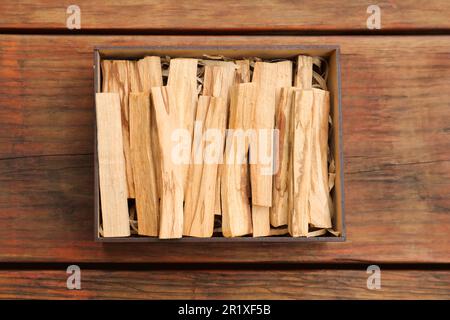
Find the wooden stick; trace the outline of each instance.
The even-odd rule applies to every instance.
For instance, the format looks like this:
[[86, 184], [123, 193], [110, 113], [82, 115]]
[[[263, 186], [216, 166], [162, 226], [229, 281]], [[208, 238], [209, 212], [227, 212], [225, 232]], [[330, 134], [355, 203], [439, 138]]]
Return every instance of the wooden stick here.
[[297, 60], [297, 69], [294, 82], [294, 86], [298, 88], [305, 89], [311, 89], [312, 87], [312, 82], [313, 66], [312, 68], [313, 61], [312, 57], [308, 56], [300, 55]]
[[327, 150], [328, 144], [328, 121], [330, 106], [330, 99], [328, 91], [317, 89], [312, 89], [313, 93], [312, 120], [312, 149], [311, 188], [309, 203], [310, 212], [309, 223], [313, 226], [320, 228], [331, 228], [331, 218], [329, 204], [329, 198], [330, 196], [328, 182]]
[[134, 198], [134, 185], [130, 152], [129, 121], [129, 115], [128, 96], [131, 89], [131, 84], [129, 78], [130, 61], [124, 60], [102, 60], [103, 82], [102, 92], [110, 92], [119, 93], [120, 98], [122, 127], [123, 140], [123, 144], [126, 168], [127, 186], [128, 198]]
[[[235, 62], [237, 66], [236, 75], [236, 79], [235, 83], [246, 83], [250, 82], [251, 77], [250, 68], [250, 61], [248, 60], [236, 60]], [[247, 183], [245, 184], [246, 192], [248, 196], [248, 198], [251, 198], [250, 177], [250, 171], [248, 165], [243, 168], [244, 172], [243, 174], [247, 176]], [[245, 162], [248, 163], [248, 153]]]
[[[151, 92], [151, 87], [159, 87], [163, 86], [161, 63], [160, 57], [156, 56], [148, 56], [136, 62], [139, 78], [140, 88], [142, 92]], [[158, 187], [158, 198], [162, 187], [161, 176], [160, 177], [161, 172], [160, 165], [159, 146], [159, 142], [157, 134], [157, 129], [156, 118], [154, 108], [151, 107], [150, 117], [151, 119], [151, 151], [154, 165], [156, 169], [156, 179]]]
[[141, 91], [150, 92], [152, 87], [158, 87], [163, 85], [162, 77], [161, 62], [160, 57], [156, 56], [148, 56], [144, 58], [137, 61], [137, 67], [139, 75], [141, 86]]
[[[173, 88], [176, 95], [176, 103], [178, 111], [179, 123], [178, 128], [185, 129], [189, 132], [191, 141], [192, 141], [193, 129], [198, 97], [197, 92], [197, 69], [198, 59], [175, 58], [170, 60], [169, 74], [168, 79], [168, 86]], [[181, 169], [183, 190], [186, 190], [187, 175], [189, 168], [189, 162], [191, 154], [191, 146], [189, 145], [181, 156], [185, 159], [184, 164]]]
[[291, 114], [291, 110], [293, 102], [293, 98], [294, 88], [287, 87], [281, 89], [280, 96], [277, 106], [275, 121], [275, 128], [278, 129], [278, 144], [276, 144], [278, 148], [275, 151], [275, 167], [278, 168], [274, 176], [272, 197], [273, 195], [272, 205], [270, 212], [270, 220], [272, 226], [277, 227], [284, 225], [287, 225], [289, 204], [288, 206], [288, 169], [291, 146], [290, 136]]
[[309, 207], [309, 200], [311, 184], [311, 166], [312, 160], [311, 156], [312, 141], [311, 143], [312, 134], [311, 130], [312, 118], [313, 94], [312, 90], [297, 90], [294, 94], [294, 105], [293, 114], [294, 122], [292, 128], [292, 171], [292, 197], [291, 206], [288, 219], [288, 225], [289, 233], [295, 237], [308, 235]]
[[129, 98], [130, 116], [130, 144], [134, 178], [138, 227], [138, 234], [150, 236], [158, 236], [159, 220], [159, 209], [158, 188], [156, 180], [156, 169], [153, 160], [153, 150], [151, 140], [151, 128], [150, 97], [148, 92], [144, 93], [131, 93]]
[[247, 181], [247, 165], [246, 161], [250, 139], [243, 134], [250, 128], [252, 119], [252, 113], [255, 109], [256, 99], [257, 85], [252, 83], [238, 84], [232, 88], [231, 93], [229, 128], [235, 130], [233, 134], [229, 134], [226, 141], [225, 162], [223, 167], [221, 185], [221, 193], [223, 214], [222, 215], [222, 225], [223, 235], [226, 237], [240, 236], [252, 233], [252, 224], [250, 208], [248, 196], [246, 188]]
[[96, 100], [97, 142], [98, 153], [99, 175], [99, 179], [101, 202], [103, 234], [104, 237], [122, 237], [130, 235], [130, 230], [127, 197], [127, 192], [125, 168], [125, 161], [123, 151], [123, 146], [121, 116], [121, 107], [119, 94], [111, 93], [96, 93]]
[[160, 148], [162, 186], [161, 199], [160, 226], [159, 237], [163, 239], [172, 238], [181, 238], [183, 231], [183, 178], [182, 174], [184, 169], [182, 165], [175, 162], [176, 159], [172, 159], [172, 152], [175, 144], [172, 140], [172, 133], [179, 128], [180, 122], [180, 112], [184, 112], [185, 110], [178, 109], [179, 105], [176, 100], [178, 95], [174, 87], [166, 86], [168, 87], [156, 87], [152, 88], [152, 99], [155, 110]]
[[252, 82], [257, 84], [258, 88], [255, 110], [253, 113], [253, 128], [257, 131], [256, 138], [253, 142], [250, 148], [250, 165], [252, 196], [252, 204], [253, 236], [262, 236], [269, 235], [270, 231], [270, 208], [272, 204], [273, 142], [274, 137], [273, 133], [275, 113], [275, 103], [282, 87], [288, 87], [292, 85], [292, 64], [289, 60], [284, 62], [272, 63], [256, 62], [253, 74]]
[[[199, 237], [212, 237], [214, 226], [214, 208], [215, 202], [210, 200], [215, 198], [217, 185], [216, 180], [218, 172], [218, 162], [222, 159], [224, 141], [226, 108], [227, 104], [225, 98], [201, 96], [198, 103], [196, 121], [196, 125], [199, 124], [203, 126], [202, 130], [194, 129], [194, 139], [192, 161], [189, 171], [189, 175], [190, 187], [186, 190], [184, 218], [184, 235]], [[205, 145], [205, 140], [210, 140], [211, 132], [207, 130], [219, 130], [220, 135], [213, 136], [213, 140], [207, 148], [215, 148], [213, 155], [213, 159], [206, 159], [199, 164], [197, 157], [198, 154], [203, 155], [200, 160], [203, 160], [203, 156], [207, 156], [204, 149]]]
[[237, 65], [236, 76], [236, 83], [245, 83], [250, 82], [250, 61], [248, 60], [236, 60], [235, 63]]
[[[210, 61], [205, 67], [203, 90], [203, 95], [217, 97], [222, 97], [226, 99], [227, 107], [225, 111], [225, 116], [224, 121], [227, 122], [230, 97], [230, 87], [236, 82], [236, 71], [237, 67], [235, 63], [223, 61]], [[219, 173], [217, 176], [217, 185], [215, 199], [215, 214], [221, 215], [221, 210], [220, 183], [222, 167], [223, 166], [219, 165]]]
[[231, 62], [220, 61], [216, 61], [212, 64], [207, 64], [205, 67], [203, 89], [203, 95], [206, 96], [218, 97], [222, 97], [226, 98], [227, 103], [230, 98], [230, 93], [229, 95], [230, 88], [235, 82], [235, 76], [237, 67], [235, 63]]

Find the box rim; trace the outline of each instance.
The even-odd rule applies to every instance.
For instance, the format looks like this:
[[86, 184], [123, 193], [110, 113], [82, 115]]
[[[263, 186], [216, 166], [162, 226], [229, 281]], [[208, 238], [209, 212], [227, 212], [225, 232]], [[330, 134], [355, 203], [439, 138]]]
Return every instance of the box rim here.
[[[233, 49], [240, 50], [251, 49], [290, 50], [309, 50], [314, 49], [335, 51], [336, 53], [338, 108], [338, 133], [339, 159], [341, 166], [341, 170], [339, 174], [340, 179], [341, 197], [339, 204], [341, 211], [342, 230], [340, 235], [335, 237], [328, 236], [320, 237], [284, 237], [280, 236], [266, 237], [236, 237], [232, 238], [222, 237], [211, 237], [207, 238], [185, 237], [178, 239], [162, 239], [151, 237], [99, 237], [99, 218], [100, 210], [99, 206], [98, 173], [97, 142], [96, 111], [94, 119], [94, 205], [94, 241], [105, 243], [151, 242], [160, 243], [213, 243], [232, 242], [236, 243], [243, 242], [252, 242], [259, 243], [263, 242], [274, 243], [284, 243], [331, 242], [345, 242], [347, 239], [346, 230], [345, 207], [344, 172], [344, 156], [342, 126], [342, 108], [341, 85], [341, 65], [340, 61], [341, 53], [339, 45], [229, 45], [211, 46], [205, 45], [176, 46], [172, 45], [166, 46], [154, 45], [152, 46], [94, 46], [94, 93], [99, 92], [98, 82], [99, 84], [101, 50], [132, 50], [136, 49], [145, 50], [186, 50], [190, 49], [201, 50], [220, 50]], [[95, 94], [94, 96], [94, 110], [95, 108]]]

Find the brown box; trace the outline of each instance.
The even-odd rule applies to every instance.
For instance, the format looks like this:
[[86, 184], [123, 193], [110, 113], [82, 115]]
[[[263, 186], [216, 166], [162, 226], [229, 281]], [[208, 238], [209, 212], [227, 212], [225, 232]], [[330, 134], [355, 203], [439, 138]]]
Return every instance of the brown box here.
[[340, 64], [340, 50], [338, 46], [302, 46], [298, 45], [250, 46], [241, 45], [239, 46], [225, 46], [221, 47], [195, 46], [184, 47], [178, 46], [121, 47], [99, 47], [94, 49], [94, 85], [95, 93], [101, 92], [101, 70], [100, 63], [102, 59], [125, 59], [136, 60], [150, 55], [159, 56], [182, 57], [192, 57], [201, 58], [205, 55], [219, 55], [231, 58], [256, 57], [267, 59], [274, 59], [278, 58], [293, 59], [299, 55], [322, 56], [328, 60], [329, 70], [327, 85], [330, 92], [331, 109], [330, 113], [333, 121], [331, 143], [331, 148], [334, 155], [336, 170], [335, 186], [332, 191], [332, 195], [334, 207], [333, 229], [339, 232], [340, 236], [300, 237], [281, 236], [261, 237], [245, 237], [227, 238], [223, 237], [201, 238], [184, 237], [180, 239], [163, 240], [156, 238], [133, 235], [123, 238], [103, 238], [99, 233], [99, 227], [101, 218], [97, 149], [97, 132], [95, 123], [94, 148], [94, 166], [95, 170], [94, 187], [95, 201], [94, 208], [95, 230], [94, 236], [96, 241], [107, 242], [173, 242], [177, 243], [184, 242], [315, 242], [328, 242], [345, 241], [346, 237], [344, 213], [344, 174], [342, 134], [341, 89]]

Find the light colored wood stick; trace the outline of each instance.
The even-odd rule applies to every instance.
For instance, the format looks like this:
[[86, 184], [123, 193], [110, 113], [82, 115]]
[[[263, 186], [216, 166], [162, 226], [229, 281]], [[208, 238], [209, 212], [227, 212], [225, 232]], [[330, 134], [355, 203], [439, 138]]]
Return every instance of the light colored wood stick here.
[[[178, 111], [179, 121], [178, 127], [181, 129], [185, 129], [189, 132], [191, 141], [192, 141], [193, 129], [198, 97], [197, 90], [197, 69], [198, 59], [175, 58], [170, 60], [168, 83], [168, 87], [173, 87], [176, 94], [176, 102]], [[187, 175], [189, 168], [189, 162], [191, 154], [190, 145], [181, 156], [186, 161], [181, 170], [183, 190], [186, 190]]]
[[291, 178], [293, 179], [291, 208], [289, 213], [288, 222], [289, 233], [294, 237], [303, 236], [307, 236], [308, 232], [309, 210], [309, 199], [311, 186], [312, 144], [312, 131], [311, 127], [312, 123], [313, 90], [296, 90], [294, 94], [294, 101], [292, 135], [291, 142], [292, 140], [292, 174]]
[[[246, 83], [250, 82], [251, 78], [250, 67], [250, 61], [248, 60], [236, 60], [235, 62], [237, 66], [236, 75], [236, 79], [235, 83]], [[250, 178], [250, 171], [247, 165], [244, 167], [245, 173], [243, 174], [247, 175], [246, 191], [249, 198], [251, 197]], [[248, 158], [247, 156], [246, 163], [248, 163]]]
[[[148, 56], [136, 62], [137, 72], [139, 76], [140, 92], [151, 92], [151, 87], [159, 87], [163, 86], [162, 72], [161, 67], [161, 59], [157, 56]], [[151, 146], [151, 152], [155, 168], [157, 168], [156, 173], [156, 179], [158, 187], [158, 197], [160, 197], [159, 193], [162, 187], [161, 176], [160, 178], [161, 171], [158, 167], [160, 166], [159, 147], [159, 143], [157, 133], [157, 128], [155, 112], [153, 107], [151, 107]]]
[[312, 120], [312, 157], [311, 180], [311, 189], [309, 203], [310, 212], [309, 223], [313, 226], [320, 228], [331, 228], [331, 218], [329, 204], [329, 198], [330, 196], [328, 182], [327, 150], [328, 144], [328, 121], [330, 106], [330, 97], [328, 91], [317, 89], [312, 89], [313, 93]]
[[[258, 88], [255, 109], [253, 113], [253, 128], [257, 131], [256, 137], [252, 142], [250, 149], [250, 166], [253, 212], [252, 210], [253, 228], [253, 234], [257, 236], [269, 235], [270, 229], [270, 207], [272, 206], [273, 150], [274, 137], [273, 135], [276, 101], [282, 87], [288, 87], [292, 85], [292, 64], [289, 60], [275, 63], [256, 62], [255, 65], [252, 82], [256, 84]], [[254, 206], [265, 207], [265, 209]]]
[[284, 228], [271, 228], [270, 231], [270, 236], [276, 236], [285, 235], [289, 233], [287, 228], [286, 227]]
[[137, 61], [130, 61], [132, 60], [128, 61], [128, 74], [130, 86], [130, 92], [143, 92], [142, 85], [139, 73]]
[[103, 237], [124, 237], [130, 235], [129, 215], [128, 211], [125, 161], [123, 151], [123, 146], [121, 116], [121, 107], [119, 94], [111, 93], [96, 93], [96, 100], [97, 141], [98, 153], [99, 177], [102, 217]]
[[253, 203], [252, 208], [252, 216], [253, 232], [252, 236], [255, 237], [261, 237], [270, 235], [270, 207], [254, 205]]
[[135, 187], [136, 204], [138, 225], [138, 234], [150, 236], [158, 236], [159, 222], [159, 208], [158, 189], [156, 178], [156, 170], [152, 154], [153, 150], [151, 140], [151, 126], [150, 97], [149, 92], [143, 93], [131, 93], [129, 98], [130, 116], [130, 145]]
[[235, 82], [235, 76], [237, 67], [235, 63], [231, 62], [221, 61], [217, 61], [213, 64], [207, 64], [205, 67], [203, 87], [203, 92], [201, 93], [205, 96], [220, 97], [226, 98], [228, 103], [230, 97], [230, 93], [229, 95], [230, 88]]
[[237, 65], [236, 76], [236, 83], [245, 83], [250, 82], [250, 61], [248, 60], [236, 60], [235, 63]]
[[[198, 103], [196, 121], [197, 126], [200, 122], [203, 127], [201, 130], [194, 129], [194, 137], [192, 161], [189, 171], [189, 178], [190, 186], [186, 191], [184, 214], [184, 235], [198, 237], [212, 237], [214, 226], [214, 208], [215, 202], [210, 200], [215, 198], [217, 185], [216, 180], [218, 172], [218, 163], [221, 159], [223, 151], [225, 128], [225, 119], [227, 103], [225, 99], [220, 97], [211, 97], [201, 96]], [[208, 130], [219, 130], [220, 134], [211, 136], [212, 132]], [[205, 154], [207, 148], [216, 150], [210, 154]], [[205, 140], [212, 142], [207, 146]], [[210, 155], [213, 159], [203, 158]], [[196, 159], [199, 153], [201, 159]], [[201, 160], [204, 163], [197, 163]]]
[[121, 106], [121, 116], [122, 126], [123, 144], [126, 168], [127, 186], [128, 198], [134, 198], [134, 185], [130, 152], [129, 121], [129, 112], [128, 97], [131, 90], [131, 86], [129, 74], [129, 69], [131, 69], [131, 62], [127, 60], [102, 60], [103, 83], [102, 92], [119, 93]]
[[297, 68], [294, 82], [294, 86], [298, 88], [305, 89], [311, 89], [312, 87], [313, 64], [313, 61], [312, 57], [308, 56], [300, 55], [297, 59]]
[[160, 226], [159, 237], [163, 239], [172, 238], [181, 238], [183, 231], [183, 175], [183, 165], [176, 163], [176, 159], [172, 159], [172, 152], [175, 144], [172, 140], [172, 133], [179, 128], [180, 122], [180, 113], [185, 111], [178, 109], [179, 105], [176, 100], [178, 95], [174, 87], [166, 86], [168, 87], [156, 87], [152, 88], [152, 99], [156, 117], [160, 150], [162, 187], [160, 209]]
[[252, 83], [247, 83], [234, 86], [231, 91], [231, 95], [229, 128], [235, 130], [227, 136], [225, 154], [225, 162], [223, 166], [221, 185], [222, 211], [222, 228], [224, 237], [230, 237], [246, 235], [252, 233], [252, 221], [248, 196], [246, 188], [248, 179], [247, 172], [247, 157], [250, 138], [245, 135], [245, 131], [250, 129], [251, 124], [256, 102], [257, 85]]
[[[227, 122], [230, 97], [230, 87], [236, 82], [236, 72], [237, 66], [234, 62], [218, 61], [209, 61], [205, 68], [203, 88], [203, 95], [217, 97], [222, 97], [226, 99], [227, 107], [225, 111], [225, 116], [224, 121]], [[220, 183], [222, 167], [223, 166], [219, 165], [219, 175], [218, 173], [216, 183], [220, 187], [216, 188], [215, 203], [215, 208], [214, 210], [216, 215], [221, 215], [221, 210]]]
[[148, 56], [144, 58], [137, 61], [137, 67], [139, 75], [141, 86], [141, 91], [146, 92], [150, 92], [152, 87], [159, 87], [163, 85], [161, 65], [161, 61], [160, 57], [156, 56]]
[[281, 89], [279, 102], [278, 100], [275, 121], [275, 128], [278, 129], [278, 142], [275, 146], [279, 147], [275, 150], [275, 168], [277, 168], [273, 180], [272, 206], [270, 210], [270, 220], [272, 226], [277, 227], [284, 225], [287, 225], [289, 204], [288, 203], [288, 197], [289, 193], [288, 186], [288, 169], [291, 146], [290, 128], [291, 122], [291, 111], [293, 103], [293, 94], [295, 89], [290, 87], [286, 87]]

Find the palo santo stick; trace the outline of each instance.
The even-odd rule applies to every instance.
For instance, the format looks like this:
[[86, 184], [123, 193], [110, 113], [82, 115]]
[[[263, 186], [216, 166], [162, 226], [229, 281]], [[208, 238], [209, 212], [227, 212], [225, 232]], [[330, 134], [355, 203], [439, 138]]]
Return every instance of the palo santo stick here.
[[[139, 60], [136, 64], [140, 88], [140, 92], [151, 92], [151, 87], [159, 87], [163, 86], [161, 63], [160, 57], [156, 56], [149, 56]], [[159, 147], [159, 143], [157, 133], [157, 129], [156, 118], [154, 108], [151, 107], [150, 117], [151, 119], [151, 152], [154, 165], [156, 169], [156, 179], [158, 187], [158, 196], [162, 186], [160, 174], [161, 174], [160, 166]]]
[[294, 86], [298, 88], [305, 89], [311, 89], [312, 87], [312, 81], [313, 69], [312, 64], [313, 66], [313, 61], [312, 57], [300, 55], [297, 59], [297, 69], [294, 82]]
[[137, 67], [142, 91], [146, 92], [150, 92], [152, 87], [158, 87], [163, 85], [162, 77], [161, 62], [160, 57], [156, 56], [149, 56], [142, 59], [137, 62]]
[[148, 92], [143, 93], [131, 93], [129, 98], [130, 116], [130, 145], [135, 187], [136, 204], [138, 225], [138, 234], [150, 236], [158, 236], [159, 222], [159, 208], [158, 189], [156, 178], [156, 170], [152, 155], [151, 130], [150, 96]]
[[272, 226], [277, 227], [288, 224], [288, 211], [289, 207], [288, 200], [288, 196], [289, 192], [288, 187], [288, 169], [291, 146], [290, 136], [291, 114], [291, 108], [292, 110], [294, 88], [287, 87], [281, 89], [279, 102], [278, 100], [275, 121], [275, 128], [278, 129], [278, 142], [275, 146], [279, 147], [275, 150], [275, 165], [278, 169], [274, 176], [273, 184], [272, 205], [270, 212], [270, 220]]
[[[218, 163], [222, 157], [223, 152], [226, 108], [227, 104], [225, 98], [200, 96], [198, 103], [196, 121], [196, 126], [201, 124], [200, 130], [194, 129], [194, 138], [192, 162], [189, 171], [189, 176], [190, 186], [186, 191], [184, 214], [184, 235], [198, 237], [212, 237], [214, 226], [214, 208], [215, 202], [210, 200], [215, 198], [217, 185], [216, 181], [218, 170]], [[211, 135], [210, 130], [219, 130], [220, 135]], [[205, 154], [206, 148], [213, 149], [212, 153]], [[204, 140], [212, 141], [210, 145], [206, 146]]]
[[296, 90], [294, 94], [294, 101], [292, 133], [292, 168], [292, 198], [288, 221], [288, 226], [289, 232], [293, 237], [303, 236], [307, 236], [308, 232], [309, 210], [309, 199], [311, 184], [311, 174], [312, 156], [311, 152], [312, 142], [312, 134], [311, 130], [312, 118], [313, 94], [312, 90]]
[[328, 121], [330, 106], [330, 99], [328, 91], [317, 89], [312, 89], [313, 93], [312, 120], [312, 157], [311, 180], [311, 189], [309, 203], [310, 213], [309, 222], [312, 226], [320, 228], [331, 228], [331, 218], [329, 204], [330, 197], [328, 179], [327, 155], [328, 139]]
[[238, 84], [232, 88], [231, 93], [229, 128], [233, 130], [232, 134], [229, 134], [226, 141], [225, 162], [222, 173], [221, 186], [221, 194], [223, 214], [222, 215], [222, 225], [223, 235], [226, 237], [240, 236], [252, 233], [252, 224], [250, 208], [246, 185], [248, 180], [247, 171], [247, 165], [246, 161], [250, 139], [244, 132], [250, 128], [253, 110], [255, 109], [257, 85], [252, 83]]
[[129, 123], [129, 115], [128, 96], [131, 89], [131, 85], [129, 75], [129, 69], [131, 69], [131, 62], [126, 60], [102, 60], [103, 80], [102, 92], [110, 92], [119, 93], [120, 99], [123, 142], [123, 150], [125, 158], [127, 183], [128, 198], [134, 198], [134, 185], [130, 152]]
[[102, 215], [103, 237], [119, 237], [130, 236], [129, 214], [128, 211], [125, 161], [123, 151], [123, 146], [121, 116], [121, 107], [119, 94], [111, 93], [96, 93], [96, 100], [97, 141], [98, 151], [99, 177]]
[[289, 61], [273, 63], [256, 62], [253, 74], [252, 82], [257, 84], [257, 98], [254, 112], [253, 113], [253, 127], [256, 131], [256, 136], [250, 148], [250, 164], [252, 196], [252, 204], [253, 236], [265, 236], [270, 234], [270, 208], [272, 205], [272, 176], [274, 168], [273, 165], [273, 135], [276, 101], [282, 87], [288, 87], [292, 85], [292, 63]]
[[169, 74], [168, 79], [168, 86], [173, 87], [175, 95], [179, 122], [178, 128], [187, 130], [190, 135], [189, 145], [181, 156], [183, 159], [184, 164], [181, 169], [183, 191], [186, 187], [187, 175], [189, 168], [188, 164], [191, 154], [191, 146], [190, 146], [192, 139], [194, 122], [198, 97], [197, 92], [197, 69], [198, 59], [191, 59], [177, 58], [170, 60]]
[[270, 231], [270, 236], [276, 236], [285, 235], [289, 233], [287, 228], [285, 227], [283, 228], [271, 228]]
[[[203, 96], [222, 97], [226, 99], [227, 107], [225, 110], [225, 115], [224, 120], [226, 123], [228, 116], [228, 106], [230, 98], [230, 87], [236, 82], [236, 64], [232, 62], [220, 61], [209, 61], [205, 67], [203, 89]], [[215, 199], [215, 214], [219, 215], [221, 214], [220, 183], [222, 166], [219, 164], [219, 173], [217, 176], [217, 185]]]
[[218, 61], [213, 64], [207, 64], [205, 67], [203, 89], [203, 95], [206, 96], [218, 97], [222, 97], [226, 98], [227, 102], [229, 101], [229, 94], [230, 88], [235, 82], [235, 76], [237, 67], [235, 63], [222, 61]]
[[248, 60], [236, 60], [235, 63], [237, 65], [236, 76], [236, 83], [245, 83], [250, 82], [250, 61]]
[[160, 221], [159, 237], [163, 239], [172, 238], [181, 238], [183, 231], [183, 178], [182, 173], [184, 169], [181, 164], [177, 164], [172, 157], [172, 151], [176, 144], [172, 140], [172, 133], [179, 128], [180, 122], [180, 117], [179, 112], [185, 111], [178, 109], [176, 88], [168, 86], [166, 87], [156, 87], [152, 88], [152, 99], [156, 117], [160, 149], [161, 165], [161, 173], [162, 183]]
[[[251, 75], [250, 72], [250, 61], [248, 60], [236, 60], [235, 63], [237, 65], [236, 76], [236, 83], [246, 83], [250, 82]], [[250, 184], [250, 171], [248, 170], [248, 166], [245, 166], [245, 173], [247, 176], [246, 191], [249, 198], [251, 197]], [[246, 163], [249, 162], [247, 158]]]

